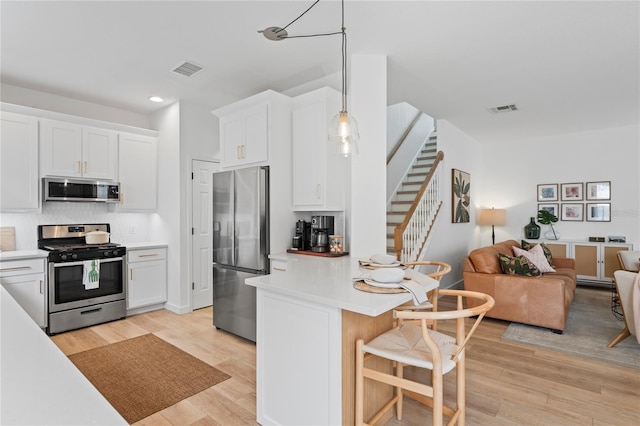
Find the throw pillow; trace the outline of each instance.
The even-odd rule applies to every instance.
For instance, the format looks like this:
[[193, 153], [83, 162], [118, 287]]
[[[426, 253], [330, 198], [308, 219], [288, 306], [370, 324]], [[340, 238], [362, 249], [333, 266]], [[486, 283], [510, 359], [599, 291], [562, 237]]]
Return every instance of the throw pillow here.
[[523, 256], [530, 260], [540, 271], [542, 273], [553, 272], [557, 272], [551, 266], [547, 260], [540, 244], [538, 244], [529, 250], [524, 250], [517, 247], [512, 247], [515, 255], [518, 256]]
[[[549, 264], [552, 265], [552, 255], [551, 251], [547, 245], [543, 243], [539, 243]], [[522, 249], [529, 250], [538, 244], [534, 244], [523, 240], [521, 242]]]
[[524, 256], [513, 257], [500, 253], [499, 255], [499, 260], [503, 273], [512, 275], [533, 276], [540, 276], [541, 274], [540, 270]]

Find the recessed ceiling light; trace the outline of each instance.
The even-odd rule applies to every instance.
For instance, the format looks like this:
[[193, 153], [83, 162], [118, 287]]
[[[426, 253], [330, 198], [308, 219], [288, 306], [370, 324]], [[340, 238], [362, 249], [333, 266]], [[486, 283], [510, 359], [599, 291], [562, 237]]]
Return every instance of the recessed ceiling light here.
[[158, 103], [163, 102], [163, 98], [162, 98], [158, 96], [150, 96], [148, 99], [153, 102], [157, 102]]

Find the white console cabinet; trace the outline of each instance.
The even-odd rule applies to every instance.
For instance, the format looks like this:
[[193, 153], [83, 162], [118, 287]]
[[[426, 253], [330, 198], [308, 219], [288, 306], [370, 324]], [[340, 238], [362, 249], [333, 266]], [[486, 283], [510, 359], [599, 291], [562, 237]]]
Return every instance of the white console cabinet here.
[[113, 180], [117, 179], [117, 147], [116, 132], [108, 130], [79, 125], [60, 121], [43, 119], [41, 125], [40, 147], [41, 151], [41, 176], [78, 177]]
[[576, 272], [578, 280], [605, 283], [611, 283], [613, 278], [613, 271], [620, 269], [617, 252], [624, 250], [633, 250], [633, 244], [608, 242], [593, 242], [581, 240], [526, 240], [531, 243], [542, 242], [550, 248], [552, 256], [574, 258], [576, 263]]
[[0, 128], [0, 209], [4, 212], [22, 212], [37, 211], [39, 207], [39, 196], [40, 192], [38, 162], [38, 121], [35, 117], [7, 112], [2, 112], [0, 116], [1, 123]]
[[347, 160], [336, 153], [336, 146], [328, 141], [327, 135], [330, 119], [340, 110], [340, 93], [331, 88], [325, 87], [293, 98], [292, 129], [293, 177], [292, 181], [293, 211], [327, 211], [344, 209], [346, 180]]
[[29, 258], [10, 260], [0, 260], [0, 283], [36, 323], [40, 328], [47, 328], [47, 285], [45, 272], [46, 262], [46, 257]]
[[136, 248], [127, 248], [128, 269], [127, 278], [127, 306], [128, 314], [130, 314], [129, 310], [161, 304], [167, 301], [167, 247], [138, 247]]
[[633, 250], [633, 244], [617, 243], [595, 242], [572, 242], [572, 256], [576, 261], [576, 271], [578, 279], [594, 281], [612, 282], [614, 271], [620, 269], [617, 252], [624, 250]]

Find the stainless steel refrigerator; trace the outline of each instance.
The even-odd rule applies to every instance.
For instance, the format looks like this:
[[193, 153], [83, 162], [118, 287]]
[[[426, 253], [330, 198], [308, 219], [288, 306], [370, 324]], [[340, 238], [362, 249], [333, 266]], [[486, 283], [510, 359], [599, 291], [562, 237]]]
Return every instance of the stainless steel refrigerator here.
[[256, 288], [244, 284], [244, 280], [254, 276], [267, 274], [269, 270], [268, 250], [269, 244], [269, 167], [254, 167], [245, 169], [214, 173], [213, 180], [213, 323], [216, 327], [255, 342], [256, 338]]

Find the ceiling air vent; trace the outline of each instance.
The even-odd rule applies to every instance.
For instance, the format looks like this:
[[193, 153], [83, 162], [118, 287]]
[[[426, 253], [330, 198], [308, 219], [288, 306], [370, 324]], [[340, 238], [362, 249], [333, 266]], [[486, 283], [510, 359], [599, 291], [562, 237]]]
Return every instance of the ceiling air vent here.
[[513, 111], [517, 111], [518, 109], [516, 105], [514, 104], [509, 104], [511, 105], [506, 105], [495, 107], [489, 108], [489, 111], [493, 113], [503, 113]]
[[190, 77], [197, 73], [203, 69], [202, 67], [191, 62], [184, 62], [172, 70], [173, 73], [188, 77]]

